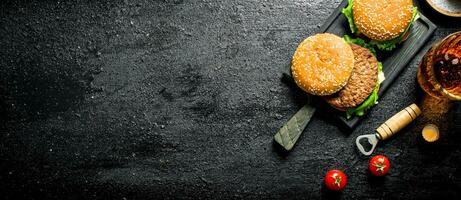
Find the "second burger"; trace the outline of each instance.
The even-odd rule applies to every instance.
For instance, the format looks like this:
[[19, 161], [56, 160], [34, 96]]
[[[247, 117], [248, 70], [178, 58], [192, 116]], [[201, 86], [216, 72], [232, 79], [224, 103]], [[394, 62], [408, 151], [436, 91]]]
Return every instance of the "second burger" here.
[[382, 73], [382, 67], [370, 50], [355, 44], [349, 44], [343, 39], [333, 34], [324, 33], [308, 37], [299, 45], [294, 54], [291, 69], [294, 80], [299, 87], [310, 94], [320, 96], [333, 107], [341, 111], [345, 111], [348, 119], [354, 115], [361, 116], [365, 114], [365, 111], [377, 103], [378, 97], [379, 86], [384, 77]]

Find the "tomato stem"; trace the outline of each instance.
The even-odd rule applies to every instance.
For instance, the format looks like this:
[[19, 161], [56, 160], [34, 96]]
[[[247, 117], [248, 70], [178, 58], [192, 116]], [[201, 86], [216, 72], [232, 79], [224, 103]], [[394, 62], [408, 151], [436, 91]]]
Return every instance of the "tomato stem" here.
[[386, 166], [384, 163], [384, 159], [383, 158], [379, 158], [378, 161], [379, 162], [375, 162], [372, 164], [376, 167], [377, 167], [376, 171], [381, 171], [381, 173], [384, 173], [384, 168], [385, 170]]
[[340, 184], [342, 179], [341, 176], [340, 176], [336, 173], [331, 176], [334, 180], [335, 180], [334, 185], [338, 186], [338, 188], [340, 188]]

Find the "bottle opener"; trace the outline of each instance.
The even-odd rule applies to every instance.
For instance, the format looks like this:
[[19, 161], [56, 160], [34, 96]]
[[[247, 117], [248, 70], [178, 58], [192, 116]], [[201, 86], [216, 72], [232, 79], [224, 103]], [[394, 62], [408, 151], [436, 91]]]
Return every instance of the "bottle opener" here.
[[[405, 127], [414, 120], [421, 114], [421, 110], [419, 108], [416, 104], [412, 104], [393, 116], [377, 128], [375, 134], [370, 134], [358, 136], [356, 139], [356, 143], [357, 147], [361, 153], [368, 156], [372, 154], [377, 145], [380, 140], [385, 140], [387, 139]], [[367, 139], [368, 143], [373, 147], [367, 152], [360, 142], [363, 139]]]

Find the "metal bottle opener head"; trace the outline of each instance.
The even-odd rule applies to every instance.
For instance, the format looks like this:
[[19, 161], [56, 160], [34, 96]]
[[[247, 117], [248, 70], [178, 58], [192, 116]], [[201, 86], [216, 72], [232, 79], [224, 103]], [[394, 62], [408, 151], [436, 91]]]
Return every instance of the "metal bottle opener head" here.
[[[396, 114], [390, 118], [376, 129], [376, 133], [374, 134], [362, 135], [357, 137], [356, 141], [356, 145], [361, 153], [368, 156], [372, 154], [377, 145], [379, 140], [385, 140], [387, 139], [396, 133], [418, 117], [422, 112], [416, 104], [412, 104]], [[359, 142], [363, 139], [367, 139], [368, 143], [372, 146], [370, 150], [366, 151], [362, 144]]]
[[[357, 137], [356, 140], [356, 145], [360, 152], [365, 155], [367, 156], [371, 155], [376, 147], [379, 140], [378, 134], [370, 134], [366, 135], [362, 135]], [[370, 150], [368, 151], [366, 151], [362, 144], [359, 142], [363, 139], [367, 139], [368, 143], [372, 146]]]

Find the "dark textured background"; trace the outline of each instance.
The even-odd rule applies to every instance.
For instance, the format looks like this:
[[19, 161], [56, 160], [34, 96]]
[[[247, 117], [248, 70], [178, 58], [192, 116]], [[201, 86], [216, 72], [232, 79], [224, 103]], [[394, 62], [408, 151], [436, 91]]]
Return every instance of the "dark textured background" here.
[[[390, 174], [380, 180], [367, 174], [368, 158], [359, 155], [354, 145], [355, 136], [371, 132], [388, 117], [413, 102], [421, 100], [415, 77], [417, 64], [431, 43], [452, 32], [461, 30], [461, 21], [444, 17], [433, 12], [424, 3], [417, 6], [440, 27], [425, 48], [416, 56], [376, 106], [353, 132], [343, 131], [324, 114], [316, 114], [292, 152], [281, 152], [273, 142], [273, 135], [302, 105], [305, 100], [303, 93], [281, 79], [282, 68], [288, 65], [298, 43], [318, 29], [339, 4], [339, 0], [232, 1], [228, 0], [80, 1], [63, 2], [50, 0], [46, 1], [12, 2], [2, 0], [0, 8], [0, 195], [4, 200], [19, 196], [28, 199], [142, 199], [255, 198], [288, 199], [327, 198], [360, 199], [456, 197], [461, 197], [461, 108], [456, 104], [441, 120], [442, 137], [436, 144], [429, 145], [421, 141], [420, 132], [423, 125], [430, 120], [424, 116], [389, 141], [380, 145], [376, 152], [388, 155], [392, 164]], [[348, 176], [348, 185], [342, 193], [331, 193], [322, 187], [324, 173], [331, 168], [343, 169]]]

